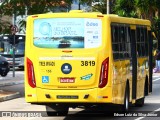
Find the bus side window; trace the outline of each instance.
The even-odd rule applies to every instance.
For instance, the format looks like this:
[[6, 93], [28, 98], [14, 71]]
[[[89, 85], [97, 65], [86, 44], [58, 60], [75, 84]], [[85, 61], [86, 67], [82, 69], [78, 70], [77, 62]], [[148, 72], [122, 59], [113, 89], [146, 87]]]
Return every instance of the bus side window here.
[[118, 44], [119, 38], [118, 36], [119, 30], [118, 31], [119, 27], [115, 25], [112, 25], [111, 27], [112, 41], [112, 45], [113, 57], [114, 61], [115, 60], [119, 59], [119, 42]]
[[144, 31], [145, 39], [144, 37], [145, 50], [145, 56], [148, 56], [149, 54], [149, 46], [147, 33], [147, 28], [145, 28]]
[[124, 26], [120, 26], [119, 32], [120, 30], [119, 35], [119, 49], [120, 47], [119, 51], [119, 55], [120, 59], [124, 59], [125, 55], [124, 57], [125, 48], [124, 44], [125, 40], [125, 35]]
[[146, 56], [148, 50], [145, 45], [145, 41], [148, 42], [145, 40], [146, 36], [145, 32], [147, 28], [145, 27], [144, 27], [140, 30], [142, 30], [141, 33], [142, 34], [141, 37], [141, 51], [142, 49], [141, 54], [142, 56]]
[[112, 37], [112, 44], [113, 56], [114, 60], [120, 59], [124, 59], [132, 57], [131, 56], [131, 43], [130, 38], [131, 32], [129, 27], [126, 26], [128, 25], [119, 25], [117, 24], [115, 25], [116, 24], [112, 25], [111, 29]]
[[131, 34], [130, 27], [127, 27], [127, 25], [119, 25], [117, 24], [115, 25], [116, 24], [112, 25], [111, 29], [112, 37], [112, 44], [113, 56], [114, 60], [120, 59], [124, 59], [128, 58], [128, 60], [131, 56], [131, 46], [130, 48], [131, 44], [130, 38]]
[[130, 58], [131, 56], [131, 32], [130, 27], [127, 26], [126, 29], [126, 39], [125, 43], [126, 49], [126, 58]]
[[141, 37], [140, 39], [141, 33], [140, 32], [141, 30], [139, 26], [136, 28], [137, 40], [136, 42], [137, 46], [137, 54], [139, 58], [141, 55], [141, 44], [140, 46], [141, 39], [140, 41]]
[[121, 27], [120, 33], [120, 37], [122, 40], [120, 42], [120, 47], [123, 49], [120, 49], [120, 53], [122, 57], [119, 59], [129, 59], [131, 56], [131, 46], [130, 48], [131, 44], [130, 38], [131, 32], [130, 34], [131, 30], [130, 32], [130, 27], [126, 26], [128, 25], [123, 25], [125, 26]]
[[148, 48], [147, 45], [148, 47], [147, 36], [147, 28], [143, 26], [138, 26], [137, 31], [137, 50], [139, 57], [142, 57], [148, 55]]

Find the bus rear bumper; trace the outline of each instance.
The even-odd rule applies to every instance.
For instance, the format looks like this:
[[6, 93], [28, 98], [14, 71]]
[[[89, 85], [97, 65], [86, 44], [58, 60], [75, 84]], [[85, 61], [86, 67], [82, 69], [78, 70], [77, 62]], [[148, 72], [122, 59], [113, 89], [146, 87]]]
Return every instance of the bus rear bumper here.
[[[32, 92], [26, 92], [25, 98], [26, 96], [26, 102], [33, 103], [38, 103], [36, 104], [43, 103], [112, 103], [111, 93], [111, 89], [112, 88], [108, 87], [104, 90], [107, 92], [104, 92], [102, 91], [98, 88], [79, 90], [51, 90], [39, 88], [31, 88], [35, 90], [29, 90]], [[103, 94], [101, 93], [105, 93], [105, 95]]]

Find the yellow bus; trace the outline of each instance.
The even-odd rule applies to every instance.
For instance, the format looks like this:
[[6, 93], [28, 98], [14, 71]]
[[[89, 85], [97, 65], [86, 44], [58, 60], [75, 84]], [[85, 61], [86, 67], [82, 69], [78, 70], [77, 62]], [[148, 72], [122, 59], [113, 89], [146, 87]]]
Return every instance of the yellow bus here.
[[29, 16], [27, 19], [25, 55], [25, 96], [26, 102], [46, 105], [46, 111], [48, 115], [67, 115], [70, 107], [77, 107], [79, 106], [90, 107], [94, 105], [120, 105], [123, 111], [128, 111], [129, 107], [129, 104], [134, 104], [137, 106], [143, 106], [145, 97], [152, 92], [152, 40], [151, 25], [150, 21], [146, 20], [132, 18], [120, 17], [116, 15], [108, 14], [108, 15], [92, 12], [90, 13], [81, 11], [73, 10], [68, 13], [58, 13], [40, 14]]

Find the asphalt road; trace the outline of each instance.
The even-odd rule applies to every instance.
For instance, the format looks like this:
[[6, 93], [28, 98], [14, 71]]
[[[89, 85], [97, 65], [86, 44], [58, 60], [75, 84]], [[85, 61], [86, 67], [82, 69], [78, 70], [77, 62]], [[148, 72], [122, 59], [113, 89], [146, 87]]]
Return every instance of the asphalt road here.
[[[73, 109], [71, 108], [68, 116], [64, 117], [47, 117], [45, 111], [45, 107], [40, 105], [33, 105], [25, 102], [24, 95], [24, 86], [25, 85], [21, 84], [10, 86], [2, 87], [0, 88], [4, 90], [15, 91], [19, 91], [21, 95], [21, 97], [16, 99], [11, 100], [2, 102], [0, 104], [0, 111], [12, 111], [12, 114], [14, 111], [18, 111], [22, 112], [23, 111], [29, 113], [27, 112], [34, 111], [41, 111], [36, 114], [44, 117], [40, 118], [42, 117], [32, 117], [28, 118], [24, 117], [23, 119], [30, 119], [35, 120], [39, 119], [48, 120], [57, 120], [86, 120], [90, 119], [95, 120], [114, 120], [149, 120], [153, 119], [154, 120], [159, 120], [160, 118], [160, 114], [159, 117], [152, 117], [157, 115], [157, 113], [160, 113], [160, 76], [154, 76], [153, 81], [153, 93], [145, 98], [145, 105], [142, 107], [137, 107], [131, 106], [130, 110], [132, 110], [128, 113], [131, 113], [132, 116], [131, 117], [127, 117], [131, 114], [126, 114], [122, 117], [121, 118], [119, 113], [119, 115], [115, 113], [115, 116], [113, 117], [108, 116], [104, 116], [101, 111], [97, 111], [97, 109], [99, 108], [95, 107], [90, 111], [84, 110], [80, 108]], [[144, 115], [149, 115], [147, 114], [150, 113], [151, 117], [147, 117]], [[138, 116], [133, 117], [133, 114]], [[19, 119], [17, 118], [13, 117], [15, 118], [13, 119]], [[43, 111], [44, 111], [44, 112], [40, 112]]]

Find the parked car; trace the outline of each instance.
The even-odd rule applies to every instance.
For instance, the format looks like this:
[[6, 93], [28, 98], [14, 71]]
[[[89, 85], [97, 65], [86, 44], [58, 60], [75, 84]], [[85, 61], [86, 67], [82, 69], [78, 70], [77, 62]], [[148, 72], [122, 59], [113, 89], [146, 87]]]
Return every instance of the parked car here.
[[3, 77], [5, 77], [8, 73], [10, 69], [10, 67], [8, 61], [4, 58], [6, 57], [0, 56], [0, 75]]

